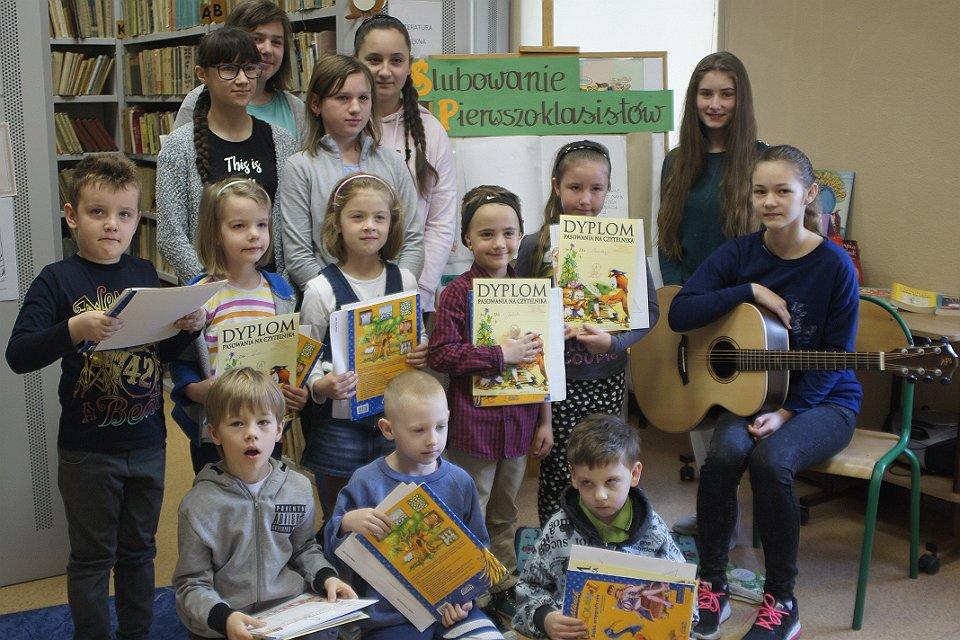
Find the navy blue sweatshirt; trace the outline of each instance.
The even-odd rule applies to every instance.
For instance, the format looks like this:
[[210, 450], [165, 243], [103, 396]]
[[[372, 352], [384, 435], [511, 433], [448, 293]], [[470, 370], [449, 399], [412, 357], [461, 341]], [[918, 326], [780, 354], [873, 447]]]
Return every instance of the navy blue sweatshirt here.
[[160, 287], [156, 270], [150, 262], [124, 254], [117, 263], [107, 265], [94, 263], [75, 255], [45, 267], [29, 287], [6, 349], [6, 359], [12, 370], [20, 374], [38, 370], [61, 359], [61, 376], [58, 390], [62, 409], [59, 424], [58, 447], [67, 450], [117, 453], [163, 445], [166, 435], [162, 395], [162, 361], [170, 361], [179, 354], [195, 334], [182, 332], [160, 343], [119, 350], [79, 353], [69, 337], [68, 320], [75, 315], [92, 310], [104, 311], [126, 287]]
[[[705, 260], [676, 296], [669, 311], [669, 324], [674, 331], [685, 332], [711, 324], [742, 302], [754, 302], [751, 283], [761, 284], [779, 295], [786, 301], [791, 320], [789, 334], [790, 348], [795, 350], [854, 351], [859, 309], [859, 289], [855, 270], [849, 257], [841, 247], [826, 239], [809, 254], [795, 260], [784, 260], [774, 255], [764, 245], [762, 231], [727, 241]], [[783, 407], [798, 413], [825, 403], [837, 404], [859, 413], [863, 390], [852, 369], [839, 371], [791, 371], [788, 395]]]

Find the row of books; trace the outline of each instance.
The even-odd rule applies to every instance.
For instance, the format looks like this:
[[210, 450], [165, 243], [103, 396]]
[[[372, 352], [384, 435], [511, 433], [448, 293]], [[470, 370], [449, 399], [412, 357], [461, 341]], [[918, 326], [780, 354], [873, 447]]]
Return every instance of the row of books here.
[[127, 63], [125, 71], [125, 84], [128, 94], [148, 96], [159, 95], [185, 95], [199, 83], [195, 72], [197, 47], [193, 45], [177, 46], [143, 50], [139, 52], [127, 54]]
[[52, 51], [52, 74], [54, 93], [63, 96], [88, 95], [99, 95], [103, 94], [114, 65], [114, 58], [108, 55], [86, 56], [80, 53], [65, 51]]
[[336, 54], [336, 39], [335, 32], [331, 30], [312, 32], [305, 31], [294, 34], [293, 45], [297, 63], [293, 69], [290, 90], [296, 92], [306, 91], [314, 67], [321, 57], [328, 54]]
[[295, 11], [329, 7], [334, 6], [336, 0], [276, 0], [279, 7], [287, 12], [293, 12]]
[[[210, 22], [222, 22], [241, 0], [220, 0], [218, 9], [205, 0], [124, 0], [124, 11], [127, 36], [137, 36], [160, 32], [169, 32], [193, 27]], [[276, 4], [284, 11], [289, 12], [334, 6], [335, 0], [277, 0]]]
[[51, 36], [57, 38], [75, 38], [114, 37], [115, 33], [114, 21], [113, 0], [48, 0]]
[[175, 118], [175, 111], [146, 111], [140, 107], [124, 108], [121, 117], [121, 129], [123, 144], [123, 149], [126, 153], [135, 154], [155, 155], [159, 153], [160, 147], [160, 136], [168, 134], [172, 131]]
[[860, 294], [885, 300], [898, 309], [918, 313], [956, 316], [960, 316], [960, 297], [945, 295], [934, 291], [926, 290], [894, 282], [891, 288], [861, 287]]
[[63, 113], [54, 113], [56, 136], [56, 150], [58, 154], [78, 154], [90, 152], [118, 151], [116, 143], [101, 121], [94, 118], [75, 118]]
[[[149, 166], [137, 166], [137, 170], [141, 187], [140, 196], [140, 210], [150, 212], [155, 211], [155, 203], [156, 171], [155, 167]], [[72, 181], [72, 168], [65, 168], [58, 171], [58, 182], [60, 205], [61, 211], [64, 207], [64, 204], [70, 201], [69, 192]]]

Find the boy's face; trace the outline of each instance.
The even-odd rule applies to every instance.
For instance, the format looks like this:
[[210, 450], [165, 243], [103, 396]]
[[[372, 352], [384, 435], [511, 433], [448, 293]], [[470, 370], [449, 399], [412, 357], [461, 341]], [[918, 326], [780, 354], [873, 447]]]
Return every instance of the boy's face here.
[[139, 193], [134, 185], [115, 190], [98, 184], [92, 184], [82, 188], [77, 203], [67, 203], [64, 207], [64, 214], [68, 227], [73, 230], [77, 241], [78, 253], [81, 257], [95, 263], [110, 264], [118, 262], [122, 254], [128, 249], [139, 222]]
[[626, 502], [630, 488], [637, 486], [641, 475], [642, 466], [639, 461], [628, 467], [624, 464], [622, 458], [592, 469], [586, 465], [570, 466], [572, 486], [577, 489], [584, 504], [601, 521], [607, 523], [611, 522]]
[[274, 414], [267, 409], [255, 408], [244, 408], [234, 415], [230, 415], [217, 425], [211, 424], [211, 436], [214, 442], [222, 448], [224, 464], [227, 471], [244, 482], [250, 484], [260, 481], [267, 475], [269, 468], [269, 459], [275, 444], [282, 438], [282, 425]]
[[466, 245], [473, 254], [477, 264], [493, 277], [503, 277], [507, 272], [507, 266], [514, 257], [522, 235], [517, 213], [511, 206], [501, 203], [491, 203], [479, 206], [471, 220], [465, 237]]
[[449, 415], [446, 398], [439, 390], [428, 397], [404, 401], [399, 408], [398, 414], [390, 419], [380, 419], [380, 427], [386, 438], [395, 442], [396, 448], [396, 459], [401, 471], [411, 475], [421, 475], [432, 472], [435, 468], [435, 463], [446, 446]]

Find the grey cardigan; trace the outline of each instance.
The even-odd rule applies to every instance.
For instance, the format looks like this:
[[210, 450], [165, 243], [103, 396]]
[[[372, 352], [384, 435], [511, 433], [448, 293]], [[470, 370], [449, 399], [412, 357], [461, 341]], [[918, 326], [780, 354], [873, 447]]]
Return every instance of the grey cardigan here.
[[[204, 270], [194, 245], [196, 237], [200, 202], [204, 186], [196, 167], [196, 151], [193, 139], [193, 122], [188, 122], [168, 135], [158, 157], [156, 190], [157, 212], [157, 243], [160, 254], [172, 267], [181, 281], [186, 282]], [[294, 151], [296, 143], [292, 136], [284, 129], [275, 125], [270, 125], [274, 142], [277, 168], [278, 192], [283, 183], [283, 171], [287, 159]], [[274, 259], [277, 273], [285, 274], [283, 250], [279, 237], [280, 221], [278, 202], [273, 203], [274, 243]]]
[[[323, 268], [335, 260], [321, 246], [321, 231], [328, 201], [335, 185], [345, 174], [338, 145], [328, 134], [321, 139], [320, 147], [313, 157], [303, 150], [291, 156], [287, 163], [283, 179], [278, 188], [286, 266], [293, 282], [303, 289], [310, 280], [318, 276]], [[373, 139], [363, 132], [359, 165], [361, 170], [382, 177], [396, 192], [402, 207], [404, 230], [402, 247], [397, 258], [398, 265], [407, 269], [419, 279], [423, 264], [423, 223], [417, 216], [417, 193], [410, 173], [401, 155], [390, 149], [376, 147]]]
[[[295, 95], [287, 91], [283, 91], [282, 95], [286, 99], [294, 119], [298, 134], [296, 135], [298, 143], [302, 144], [306, 136], [305, 103]], [[201, 84], [189, 92], [184, 98], [175, 118], [173, 128], [175, 129], [188, 122], [192, 122], [195, 105], [198, 97], [205, 87]]]

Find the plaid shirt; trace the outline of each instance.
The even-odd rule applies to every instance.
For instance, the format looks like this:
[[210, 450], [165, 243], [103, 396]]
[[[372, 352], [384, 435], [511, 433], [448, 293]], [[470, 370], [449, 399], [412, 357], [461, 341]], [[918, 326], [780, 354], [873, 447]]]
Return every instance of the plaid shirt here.
[[[433, 370], [449, 373], [450, 377], [448, 396], [450, 412], [448, 447], [474, 456], [489, 459], [508, 459], [527, 455], [538, 421], [541, 404], [516, 405], [497, 407], [474, 407], [472, 395], [472, 378], [474, 374], [493, 376], [504, 371], [503, 355], [501, 346], [486, 347], [473, 345], [471, 337], [469, 299], [474, 277], [490, 277], [475, 261], [470, 269], [448, 285], [442, 292], [435, 313], [433, 330], [429, 340], [428, 363]], [[513, 269], [508, 268], [508, 277], [514, 277]]]

